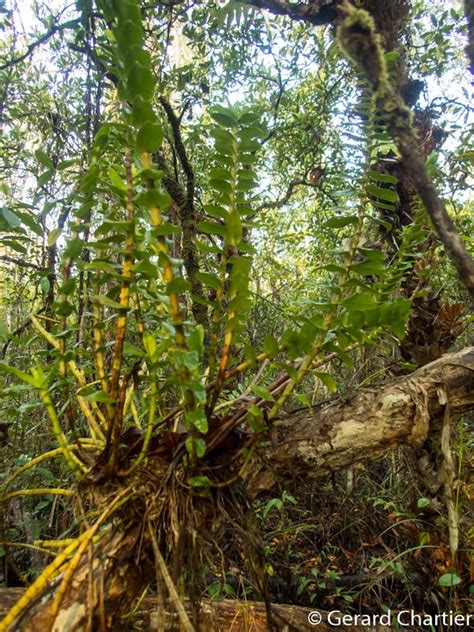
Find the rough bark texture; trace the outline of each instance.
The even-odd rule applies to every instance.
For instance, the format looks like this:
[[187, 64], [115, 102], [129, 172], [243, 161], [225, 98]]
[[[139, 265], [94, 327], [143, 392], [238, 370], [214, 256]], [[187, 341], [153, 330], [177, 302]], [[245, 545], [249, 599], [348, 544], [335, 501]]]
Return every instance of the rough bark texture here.
[[136, 526], [129, 530], [115, 529], [99, 543], [94, 546], [93, 555], [85, 553], [61, 602], [57, 614], [52, 618], [51, 607], [62, 576], [49, 584], [38, 598], [33, 601], [9, 629], [16, 632], [80, 632], [115, 629], [115, 623], [128, 609], [132, 601], [148, 580], [145, 575], [146, 561], [143, 557], [147, 547], [140, 549], [141, 529]]
[[474, 74], [474, 0], [464, 0], [465, 11], [468, 27], [468, 42], [466, 48], [466, 52], [468, 57], [469, 63], [469, 67], [472, 74]]
[[343, 3], [340, 9], [342, 19], [339, 24], [337, 34], [339, 44], [346, 56], [358, 69], [365, 78], [376, 97], [377, 107], [382, 116], [383, 120], [401, 155], [401, 163], [408, 172], [440, 239], [458, 272], [459, 276], [474, 299], [474, 261], [467, 250], [436, 189], [427, 171], [425, 163], [419, 151], [417, 138], [412, 123], [412, 113], [387, 79], [382, 61], [383, 50], [379, 34], [376, 30], [375, 22], [365, 10], [356, 10], [351, 4]]
[[[453, 354], [448, 354], [410, 375], [395, 382], [359, 390], [318, 407], [291, 415], [278, 429], [278, 442], [275, 448], [262, 450], [251, 469], [252, 473], [246, 482], [249, 494], [254, 495], [291, 476], [308, 479], [349, 466], [355, 462], [378, 457], [388, 450], [406, 443], [421, 443], [426, 439], [429, 427], [433, 428], [442, 420], [448, 404], [451, 422], [474, 407], [474, 346]], [[129, 528], [117, 527], [96, 544], [93, 551], [85, 552], [66, 589], [55, 617], [51, 621], [51, 609], [61, 578], [46, 585], [42, 594], [35, 598], [8, 630], [18, 632], [89, 632], [93, 630], [116, 630], [120, 616], [129, 610], [133, 601], [153, 578], [153, 567], [148, 538], [138, 516]], [[237, 603], [232, 611], [219, 607], [215, 628], [211, 619], [203, 626], [204, 630], [267, 629], [262, 608]], [[300, 609], [286, 610], [288, 619], [297, 623], [279, 629], [305, 629]], [[247, 627], [240, 608], [251, 618], [251, 626]], [[369, 630], [377, 628], [357, 628]]]
[[314, 478], [327, 472], [340, 470], [356, 462], [379, 457], [388, 450], [404, 444], [421, 444], [426, 439], [429, 427], [442, 419], [445, 406], [440, 404], [440, 388], [445, 387], [449, 399], [451, 419], [455, 420], [464, 412], [474, 407], [474, 346], [453, 354], [449, 354], [423, 367], [414, 373], [396, 382], [360, 390], [316, 408], [293, 415], [283, 423], [279, 431], [277, 447], [262, 452], [259, 467], [255, 466], [247, 483], [251, 496], [270, 488], [279, 480], [284, 480], [291, 476], [305, 479]]
[[[409, 125], [399, 125], [401, 118], [395, 118], [391, 111], [386, 120], [388, 128], [394, 137], [398, 148], [402, 156], [403, 165], [410, 174], [419, 195], [424, 204], [439, 237], [457, 270], [460, 278], [463, 282], [474, 299], [474, 261], [468, 252], [458, 232], [434, 186], [428, 174], [423, 160], [419, 153], [414, 133]], [[384, 100], [385, 109], [388, 102]]]
[[304, 2], [298, 3], [292, 2], [288, 0], [243, 0], [243, 3], [248, 4], [257, 8], [267, 10], [275, 15], [287, 16], [294, 20], [307, 22], [314, 25], [323, 25], [332, 23], [337, 18], [337, 7], [343, 0], [314, 0], [308, 3]]
[[185, 190], [178, 184], [177, 179], [173, 180], [169, 176], [164, 180], [164, 184], [177, 206], [178, 210], [179, 221], [182, 227], [181, 254], [188, 279], [192, 287], [192, 293], [191, 300], [192, 310], [196, 323], [206, 327], [208, 320], [207, 307], [204, 302], [205, 294], [203, 285], [197, 276], [200, 270], [198, 250], [194, 241], [198, 219], [194, 201], [195, 197], [195, 177], [193, 167], [188, 157], [187, 151], [181, 135], [181, 119], [175, 113], [171, 105], [162, 95], [160, 102], [165, 111], [172, 130], [174, 146], [186, 180]]
[[[200, 628], [206, 632], [264, 632], [268, 630], [267, 616], [264, 604], [253, 602], [241, 602], [233, 600], [203, 601], [200, 613]], [[288, 631], [316, 630], [315, 624], [311, 625], [308, 620], [308, 615], [316, 610], [290, 605], [272, 605], [272, 615], [274, 630]], [[127, 617], [114, 628], [115, 632], [154, 632], [158, 629], [158, 604], [155, 598], [146, 598], [131, 618]], [[0, 592], [0, 617], [4, 615], [23, 592], [21, 589], [9, 589]], [[336, 629], [346, 632], [379, 632], [396, 629], [388, 626], [378, 625], [365, 626], [356, 625], [343, 625]], [[164, 631], [179, 630], [179, 622], [176, 615], [171, 608], [166, 608], [164, 626]], [[322, 622], [316, 626], [319, 632], [328, 632], [335, 628], [327, 624], [327, 612], [318, 610], [322, 618]], [[185, 603], [187, 611], [191, 615], [190, 605]]]

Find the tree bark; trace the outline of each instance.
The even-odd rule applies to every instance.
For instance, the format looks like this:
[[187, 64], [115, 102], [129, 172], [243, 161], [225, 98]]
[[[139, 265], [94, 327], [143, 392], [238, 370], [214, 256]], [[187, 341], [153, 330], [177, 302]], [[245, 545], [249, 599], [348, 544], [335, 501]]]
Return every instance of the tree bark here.
[[[252, 473], [245, 482], [249, 495], [254, 496], [281, 481], [288, 483], [289, 476], [311, 479], [348, 466], [356, 462], [379, 457], [389, 450], [404, 444], [422, 444], [427, 437], [429, 428], [434, 428], [445, 417], [447, 405], [452, 423], [474, 406], [474, 346], [455, 353], [446, 355], [408, 376], [393, 382], [358, 390], [317, 407], [288, 416], [278, 429], [278, 441], [275, 447], [261, 449], [250, 469]], [[51, 611], [62, 577], [58, 578], [46, 585], [40, 594], [30, 601], [19, 617], [5, 625], [0, 624], [0, 629], [18, 632], [89, 632], [93, 630], [116, 630], [121, 616], [129, 610], [133, 601], [153, 578], [154, 572], [150, 542], [141, 520], [138, 516], [128, 527], [117, 525], [89, 551], [85, 551], [65, 590], [57, 610], [52, 617]], [[245, 611], [247, 606], [240, 604], [233, 614], [219, 614], [218, 621], [233, 621], [241, 606]], [[221, 622], [214, 628], [204, 625], [205, 630], [247, 629], [242, 619], [242, 626], [227, 627]], [[303, 629], [302, 617], [294, 629]], [[264, 624], [249, 629], [267, 629]], [[358, 627], [369, 631], [377, 628]]]
[[269, 489], [279, 481], [288, 480], [289, 476], [305, 479], [314, 478], [329, 472], [339, 470], [361, 461], [379, 457], [389, 450], [404, 444], [422, 444], [426, 439], [430, 425], [434, 425], [443, 418], [445, 408], [441, 391], [447, 391], [452, 422], [474, 406], [474, 346], [455, 353], [445, 355], [408, 376], [391, 383], [358, 390], [318, 407], [291, 415], [284, 421], [278, 431], [277, 446], [261, 451], [247, 483], [247, 489], [251, 496]]
[[466, 48], [466, 52], [468, 57], [469, 63], [469, 68], [471, 73], [474, 74], [474, 0], [464, 0], [464, 5], [468, 28], [468, 42]]
[[[227, 599], [216, 601], [207, 600], [202, 603], [199, 617], [200, 629], [210, 632], [225, 632], [245, 630], [249, 632], [266, 632], [268, 628], [266, 609], [264, 603], [236, 601]], [[287, 631], [318, 630], [318, 632], [328, 632], [336, 628], [327, 623], [328, 613], [324, 611], [291, 605], [272, 605], [272, 622], [275, 630]], [[155, 632], [158, 628], [158, 602], [156, 598], [146, 598], [131, 617], [126, 617], [114, 628], [115, 632]], [[20, 589], [8, 589], [0, 592], [0, 616], [4, 615], [8, 609], [24, 592]], [[340, 625], [337, 629], [346, 632], [382, 632], [396, 629], [390, 626], [375, 624], [373, 625]], [[164, 632], [179, 629], [179, 621], [172, 608], [168, 606], [164, 614]], [[309, 623], [308, 616], [316, 611], [321, 615], [322, 621], [317, 626]], [[190, 604], [185, 602], [186, 611], [190, 614], [192, 610]]]
[[[66, 589], [56, 613], [52, 613], [52, 607], [63, 577], [62, 575], [51, 582], [33, 599], [7, 629], [13, 632], [86, 632], [113, 630], [122, 615], [127, 612], [130, 605], [152, 576], [153, 568], [147, 561], [148, 550], [147, 546], [140, 547], [142, 531], [139, 526], [134, 525], [131, 529], [116, 527], [89, 551], [85, 551], [80, 563]], [[20, 599], [24, 593], [16, 591]]]
[[330, 24], [338, 17], [337, 6], [341, 4], [341, 0], [314, 0], [308, 3], [304, 2], [292, 2], [289, 0], [243, 0], [243, 3], [259, 9], [264, 9], [275, 15], [287, 16], [292, 19], [298, 21], [304, 21], [316, 26]]

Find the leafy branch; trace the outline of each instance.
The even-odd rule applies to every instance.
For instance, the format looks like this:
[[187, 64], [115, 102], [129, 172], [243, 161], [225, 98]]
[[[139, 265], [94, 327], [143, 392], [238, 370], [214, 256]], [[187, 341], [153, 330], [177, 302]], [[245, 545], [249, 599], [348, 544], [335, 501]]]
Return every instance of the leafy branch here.
[[376, 99], [377, 106], [392, 137], [401, 155], [401, 160], [407, 172], [411, 174], [411, 178], [424, 204], [438, 235], [468, 291], [474, 298], [474, 261], [467, 251], [459, 234], [431, 180], [419, 151], [416, 135], [412, 125], [412, 113], [389, 81], [380, 37], [377, 32], [374, 21], [370, 14], [363, 9], [357, 9], [345, 1], [340, 10], [343, 20], [338, 28], [338, 39], [345, 54], [364, 75], [369, 84]]

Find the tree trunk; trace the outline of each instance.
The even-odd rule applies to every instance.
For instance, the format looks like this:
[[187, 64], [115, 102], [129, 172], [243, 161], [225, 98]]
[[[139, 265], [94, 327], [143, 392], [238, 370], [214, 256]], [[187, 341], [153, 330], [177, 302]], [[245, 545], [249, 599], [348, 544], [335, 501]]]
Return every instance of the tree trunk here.
[[[206, 600], [202, 603], [199, 616], [200, 628], [206, 632], [265, 632], [269, 629], [265, 604], [255, 602], [242, 602], [226, 599], [217, 601]], [[273, 629], [289, 632], [307, 630], [322, 632], [327, 632], [336, 629], [327, 622], [328, 612], [291, 605], [271, 605]], [[159, 627], [158, 613], [159, 607], [157, 598], [146, 598], [133, 615], [124, 619], [114, 628], [114, 632], [155, 632]], [[374, 623], [374, 625], [342, 625], [337, 628], [343, 632], [381, 632], [395, 630], [394, 627]], [[0, 590], [0, 616], [4, 615], [8, 609], [21, 595], [24, 591], [17, 589]], [[165, 632], [179, 629], [179, 620], [169, 605], [164, 614], [163, 628]], [[317, 617], [316, 612], [320, 614], [322, 621], [317, 625], [309, 623], [308, 616]], [[192, 610], [190, 604], [185, 601], [185, 607], [190, 616]]]
[[289, 416], [278, 430], [279, 435], [276, 447], [264, 450], [259, 457], [259, 463], [252, 466], [247, 485], [248, 492], [252, 496], [269, 489], [278, 481], [287, 481], [289, 476], [302, 479], [315, 478], [326, 473], [339, 470], [361, 461], [379, 457], [389, 450], [404, 444], [420, 445], [425, 441], [430, 425], [435, 426], [443, 417], [445, 410], [443, 392], [447, 393], [451, 421], [456, 420], [465, 412], [474, 407], [474, 346], [455, 353], [449, 354], [421, 368], [414, 373], [397, 381], [358, 390], [327, 403]]
[[[447, 406], [452, 422], [474, 406], [474, 347], [456, 353], [448, 354], [398, 381], [356, 391], [315, 408], [290, 415], [278, 430], [278, 443], [274, 448], [261, 450], [254, 463], [251, 476], [245, 481], [251, 497], [269, 488], [279, 480], [288, 482], [288, 476], [312, 478], [346, 467], [358, 461], [379, 457], [388, 450], [404, 444], [420, 444], [425, 441], [430, 425], [434, 427], [446, 414]], [[70, 582], [65, 585], [60, 603], [53, 614], [51, 608], [57, 601], [62, 576], [46, 585], [42, 593], [30, 601], [19, 617], [0, 623], [0, 629], [18, 632], [89, 632], [116, 629], [121, 616], [129, 610], [133, 601], [154, 577], [153, 551], [142, 518], [139, 514], [128, 527], [116, 525], [91, 549], [84, 552]], [[234, 628], [218, 623], [216, 630], [245, 629], [238, 626]], [[231, 621], [231, 615], [222, 614], [223, 620]], [[299, 622], [295, 629], [306, 629]], [[202, 629], [214, 629], [205, 625]]]
[[[131, 529], [113, 528], [91, 551], [91, 555], [86, 551], [65, 591], [57, 611], [53, 614], [51, 609], [63, 577], [59, 576], [56, 580], [47, 585], [38, 597], [32, 600], [23, 612], [8, 629], [17, 632], [96, 632], [115, 629], [115, 625], [122, 615], [127, 612], [131, 604], [152, 576], [153, 568], [147, 561], [148, 547], [141, 542], [142, 529], [134, 525]], [[147, 577], [147, 570], [152, 572]]]

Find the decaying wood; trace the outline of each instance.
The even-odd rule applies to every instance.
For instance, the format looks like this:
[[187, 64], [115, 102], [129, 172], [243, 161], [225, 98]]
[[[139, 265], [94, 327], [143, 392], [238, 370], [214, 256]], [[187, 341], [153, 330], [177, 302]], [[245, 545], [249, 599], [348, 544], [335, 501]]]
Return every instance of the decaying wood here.
[[440, 398], [440, 386], [447, 393], [452, 421], [474, 407], [474, 346], [453, 354], [447, 354], [406, 377], [387, 384], [361, 389], [309, 411], [303, 411], [291, 416], [283, 422], [278, 432], [278, 445], [261, 452], [259, 465], [252, 468], [247, 487], [251, 496], [270, 488], [278, 481], [287, 481], [289, 477], [314, 478], [331, 471], [337, 471], [358, 462], [379, 457], [389, 450], [404, 444], [422, 444], [425, 440], [430, 426], [442, 421], [445, 407]]
[[[221, 600], [219, 601], [206, 601], [202, 603], [199, 618], [199, 630], [207, 632], [266, 632], [271, 629], [268, 624], [266, 611], [264, 603], [248, 602], [232, 600]], [[336, 629], [327, 623], [328, 612], [317, 610], [323, 619], [317, 626], [309, 623], [308, 616], [316, 610], [292, 605], [272, 605], [272, 625], [275, 632], [299, 632], [305, 630], [327, 632]], [[156, 599], [146, 599], [131, 621], [124, 627], [118, 628], [116, 632], [150, 632], [157, 629], [156, 604]], [[396, 628], [380, 625], [347, 625], [336, 628], [348, 632], [378, 632], [389, 631]], [[178, 629], [176, 615], [167, 611], [166, 616], [165, 630]]]
[[115, 621], [126, 612], [130, 604], [147, 581], [147, 560], [143, 558], [147, 547], [140, 549], [141, 529], [135, 526], [130, 529], [112, 529], [94, 548], [92, 555], [85, 554], [64, 594], [57, 613], [52, 618], [51, 609], [62, 576], [49, 583], [38, 597], [33, 600], [9, 629], [18, 632], [80, 632], [115, 629]]
[[[410, 375], [395, 382], [358, 390], [317, 407], [289, 416], [279, 427], [276, 447], [262, 449], [250, 468], [252, 474], [245, 480], [249, 494], [254, 495], [280, 481], [288, 482], [288, 477], [315, 478], [328, 472], [338, 470], [359, 461], [376, 458], [387, 451], [403, 444], [420, 444], [426, 439], [429, 430], [441, 424], [448, 404], [451, 422], [474, 407], [474, 347], [446, 355]], [[94, 630], [117, 630], [120, 617], [130, 609], [134, 600], [154, 578], [151, 544], [139, 513], [134, 519], [130, 512], [82, 557], [65, 589], [56, 612], [51, 616], [51, 606], [58, 602], [58, 588], [61, 584], [61, 577], [47, 583], [8, 629], [17, 632], [90, 632]], [[263, 607], [238, 603], [217, 602], [204, 608], [202, 613], [204, 630], [268, 630]], [[309, 629], [305, 621], [309, 610], [282, 607], [279, 630]], [[143, 628], [132, 628], [128, 622], [127, 630], [150, 630], [151, 613]], [[376, 630], [360, 627], [352, 629]], [[329, 629], [318, 625], [319, 630]]]
[[[269, 630], [265, 607], [262, 603], [231, 600], [209, 601], [202, 602], [199, 618], [200, 629], [206, 632], [263, 632]], [[335, 628], [327, 624], [327, 612], [318, 610], [323, 620], [317, 626], [309, 624], [308, 615], [315, 610], [292, 605], [273, 605], [272, 610], [274, 630], [291, 632], [316, 629], [320, 632], [327, 632]], [[145, 598], [131, 616], [126, 615], [114, 630], [118, 632], [155, 632], [158, 628], [157, 600], [153, 598]], [[0, 592], [0, 616], [1, 618], [24, 591], [20, 589], [7, 589]], [[379, 625], [364, 626], [358, 625], [338, 626], [339, 630], [347, 632], [380, 632], [395, 628]], [[168, 631], [180, 629], [177, 617], [168, 607], [165, 613], [164, 630]], [[191, 614], [190, 604], [185, 603], [186, 610]], [[67, 628], [62, 631], [66, 632]]]

